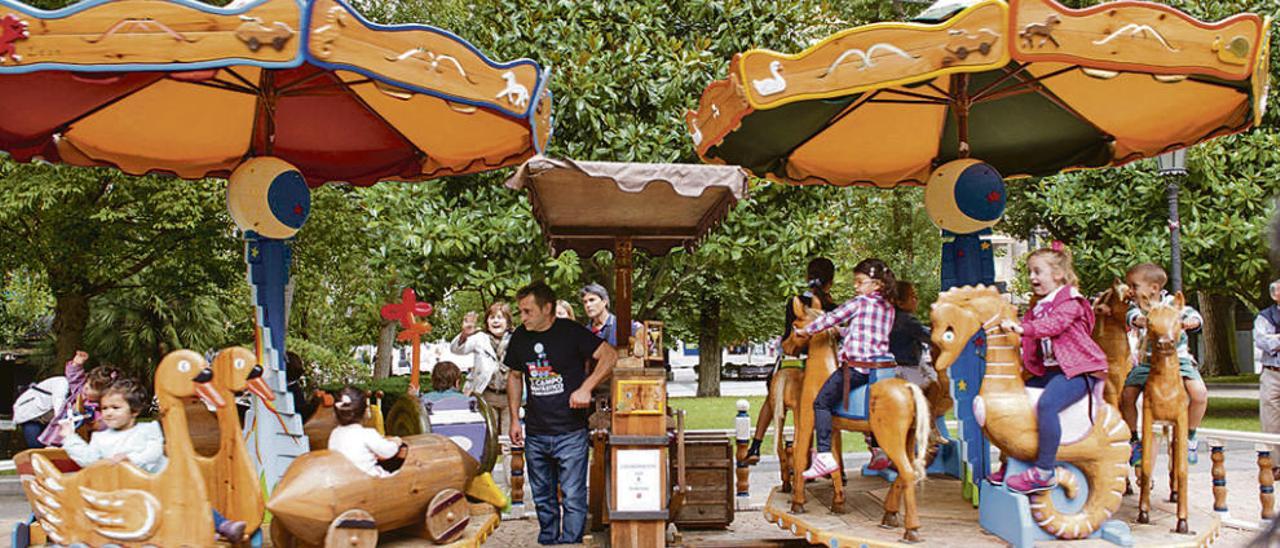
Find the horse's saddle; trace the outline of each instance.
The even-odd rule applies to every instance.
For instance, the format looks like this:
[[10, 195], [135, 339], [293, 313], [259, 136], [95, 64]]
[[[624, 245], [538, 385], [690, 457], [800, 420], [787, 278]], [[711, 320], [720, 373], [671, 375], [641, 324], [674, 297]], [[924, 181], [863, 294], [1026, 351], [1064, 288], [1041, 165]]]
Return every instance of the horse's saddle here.
[[[1095, 421], [1101, 419], [1102, 408], [1106, 405], [1103, 397], [1104, 381], [1095, 381], [1091, 393], [1064, 409], [1059, 415], [1062, 433], [1060, 445], [1068, 445], [1082, 440], [1087, 436]], [[1025, 390], [1033, 410], [1036, 408], [1039, 399], [1044, 392], [1043, 388], [1026, 387]], [[1091, 410], [1093, 414], [1092, 421], [1090, 415]]]
[[483, 465], [487, 458], [497, 456], [490, 454], [490, 425], [482, 399], [475, 397], [458, 394], [431, 398], [424, 397], [422, 402], [430, 432], [447, 437]]
[[[867, 420], [869, 415], [870, 386], [880, 380], [897, 376], [894, 367], [870, 369], [868, 384], [851, 388], [843, 405], [836, 407], [835, 416], [846, 419], [859, 420]], [[874, 360], [878, 362], [893, 363], [892, 356]], [[843, 373], [837, 370], [837, 374]]]

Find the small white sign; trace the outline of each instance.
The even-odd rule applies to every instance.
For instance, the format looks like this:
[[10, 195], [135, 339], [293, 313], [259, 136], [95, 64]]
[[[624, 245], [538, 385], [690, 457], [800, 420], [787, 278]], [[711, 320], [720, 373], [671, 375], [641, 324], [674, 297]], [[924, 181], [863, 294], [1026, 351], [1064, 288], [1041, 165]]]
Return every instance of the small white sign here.
[[662, 511], [662, 468], [661, 449], [633, 449], [631, 450], [617, 450], [615, 476], [616, 484], [616, 502], [615, 509], [620, 512]]

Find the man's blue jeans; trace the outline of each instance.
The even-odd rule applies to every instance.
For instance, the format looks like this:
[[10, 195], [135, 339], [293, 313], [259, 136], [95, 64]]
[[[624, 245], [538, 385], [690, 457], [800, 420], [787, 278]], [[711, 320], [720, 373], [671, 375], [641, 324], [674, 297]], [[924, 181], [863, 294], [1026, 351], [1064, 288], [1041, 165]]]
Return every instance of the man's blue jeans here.
[[[525, 453], [527, 476], [529, 480], [540, 528], [538, 539], [539, 544], [555, 544], [580, 543], [583, 538], [587, 514], [587, 498], [588, 432], [586, 428], [569, 433], [550, 435], [525, 435]], [[557, 500], [558, 488], [563, 491], [563, 503]]]

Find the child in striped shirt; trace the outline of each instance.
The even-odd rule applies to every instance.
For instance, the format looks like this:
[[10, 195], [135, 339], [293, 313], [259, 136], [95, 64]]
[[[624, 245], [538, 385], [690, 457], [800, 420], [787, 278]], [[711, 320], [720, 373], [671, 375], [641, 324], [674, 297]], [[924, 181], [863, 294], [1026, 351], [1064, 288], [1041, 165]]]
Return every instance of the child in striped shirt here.
[[892, 272], [882, 260], [872, 258], [861, 261], [854, 269], [854, 280], [857, 296], [833, 311], [824, 314], [795, 334], [802, 339], [849, 321], [838, 356], [842, 366], [829, 376], [814, 400], [814, 419], [817, 453], [804, 477], [809, 480], [827, 476], [840, 469], [831, 451], [832, 415], [845, 396], [842, 392], [845, 372], [842, 368], [848, 367], [849, 390], [869, 383], [868, 368], [884, 366], [893, 367], [895, 363], [890, 353], [889, 342], [896, 309], [890, 302], [896, 288], [896, 281]]

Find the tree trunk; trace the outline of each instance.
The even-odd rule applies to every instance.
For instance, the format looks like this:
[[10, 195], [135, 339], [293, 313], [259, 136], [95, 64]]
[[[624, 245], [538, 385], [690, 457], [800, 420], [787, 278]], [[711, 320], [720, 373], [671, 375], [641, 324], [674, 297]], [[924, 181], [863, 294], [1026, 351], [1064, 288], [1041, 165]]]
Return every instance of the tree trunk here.
[[1202, 336], [1204, 343], [1204, 362], [1201, 366], [1201, 371], [1205, 376], [1232, 375], [1236, 374], [1235, 321], [1235, 301], [1234, 297], [1201, 291], [1198, 295], [1204, 322], [1202, 329]]
[[700, 304], [699, 333], [699, 356], [697, 397], [718, 397], [720, 393], [720, 377], [722, 365], [722, 357], [720, 335], [720, 325], [721, 301], [719, 297], [714, 295], [705, 295]]
[[381, 329], [376, 353], [374, 370], [373, 375], [374, 380], [386, 378], [390, 376], [392, 367], [395, 357], [394, 343], [396, 338], [397, 326], [396, 322], [385, 322]]
[[78, 293], [64, 293], [56, 296], [54, 319], [52, 326], [55, 338], [55, 351], [56, 363], [61, 364], [71, 359], [76, 351], [83, 349], [83, 335], [89, 319], [89, 297]]

